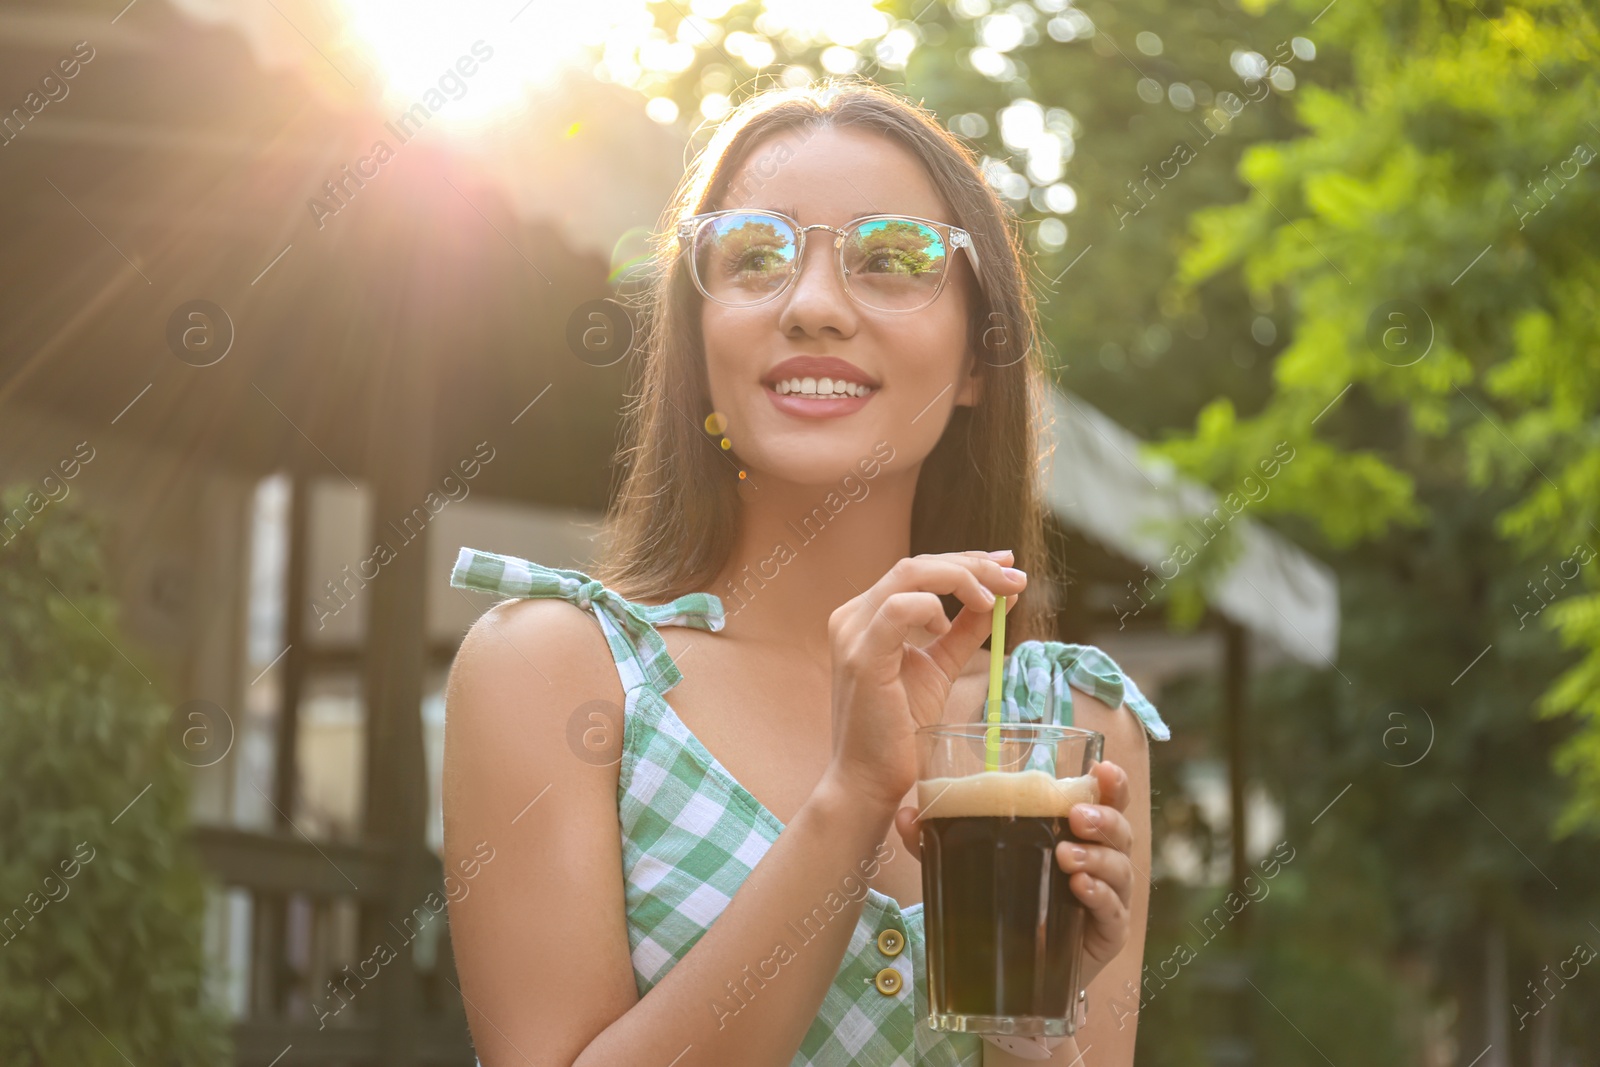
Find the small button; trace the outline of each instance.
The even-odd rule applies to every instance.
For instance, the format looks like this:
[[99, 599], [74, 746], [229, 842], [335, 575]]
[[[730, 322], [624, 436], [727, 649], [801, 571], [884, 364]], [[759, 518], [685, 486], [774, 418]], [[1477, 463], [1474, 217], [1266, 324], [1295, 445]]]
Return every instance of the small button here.
[[879, 992], [887, 996], [892, 996], [900, 991], [902, 982], [901, 976], [898, 971], [891, 967], [885, 967], [875, 975], [874, 983]]
[[893, 928], [886, 928], [880, 932], [877, 938], [877, 944], [881, 952], [890, 957], [898, 956], [905, 946], [905, 939], [900, 930]]

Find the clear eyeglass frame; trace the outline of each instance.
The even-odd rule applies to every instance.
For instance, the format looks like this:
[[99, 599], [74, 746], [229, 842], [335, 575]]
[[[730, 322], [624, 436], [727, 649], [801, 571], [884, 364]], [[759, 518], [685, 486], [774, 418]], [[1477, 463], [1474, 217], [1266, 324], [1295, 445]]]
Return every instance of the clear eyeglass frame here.
[[965, 251], [981, 289], [982, 277], [978, 270], [979, 258], [970, 232], [960, 227], [917, 216], [891, 213], [868, 214], [851, 220], [842, 228], [819, 224], [801, 225], [798, 220], [776, 210], [749, 208], [728, 208], [699, 214], [680, 220], [676, 229], [681, 253], [691, 251], [698, 239], [701, 228], [719, 218], [741, 214], [771, 216], [788, 224], [797, 235], [794, 265], [782, 284], [760, 299], [744, 303], [731, 303], [713, 295], [701, 279], [695, 255], [688, 255], [688, 270], [696, 288], [706, 298], [724, 306], [744, 309], [764, 305], [788, 291], [803, 269], [808, 231], [815, 229], [827, 230], [834, 235], [832, 250], [837, 275], [846, 293], [854, 303], [871, 311], [888, 314], [903, 314], [922, 310], [934, 303], [943, 290], [949, 271], [941, 270], [934, 290], [925, 302], [914, 307], [895, 309], [882, 308], [864, 302], [849, 284], [850, 271], [844, 264], [843, 245], [852, 230], [862, 224], [880, 220], [913, 222], [932, 227], [944, 240], [948, 247]]

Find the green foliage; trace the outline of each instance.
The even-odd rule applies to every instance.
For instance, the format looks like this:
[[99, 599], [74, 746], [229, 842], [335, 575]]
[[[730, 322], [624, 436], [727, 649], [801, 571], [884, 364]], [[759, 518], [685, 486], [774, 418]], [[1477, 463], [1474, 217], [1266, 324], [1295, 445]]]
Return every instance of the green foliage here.
[[[1255, 146], [1240, 165], [1259, 195], [1199, 213], [1178, 277], [1186, 290], [1237, 266], [1253, 290], [1282, 289], [1296, 300], [1294, 339], [1276, 362], [1272, 398], [1252, 420], [1215, 433], [1203, 420], [1194, 439], [1171, 446], [1171, 457], [1202, 476], [1248, 453], [1262, 435], [1291, 432], [1324, 460], [1295, 467], [1293, 476], [1327, 478], [1331, 494], [1282, 494], [1277, 502], [1316, 524], [1333, 545], [1343, 545], [1422, 518], [1414, 488], [1418, 478], [1437, 479], [1473, 492], [1500, 486], [1515, 495], [1495, 518], [1496, 530], [1537, 564], [1569, 559], [1576, 550], [1600, 551], [1600, 365], [1594, 308], [1600, 299], [1596, 157], [1600, 87], [1593, 70], [1600, 40], [1592, 9], [1554, 0], [1482, 13], [1470, 3], [1432, 2], [1401, 13], [1348, 7], [1330, 10], [1326, 27], [1354, 58], [1354, 83], [1347, 92], [1307, 91], [1296, 114], [1308, 132], [1294, 141]], [[1561, 574], [1562, 602], [1541, 621], [1584, 656], [1549, 688], [1540, 707], [1546, 716], [1573, 711], [1585, 724], [1555, 760], [1576, 787], [1559, 831], [1600, 826], [1600, 690], [1599, 567], [1578, 567]], [[1406, 325], [1432, 335], [1432, 348], [1415, 361], [1370, 338], [1369, 321], [1378, 308], [1396, 299], [1412, 301], [1426, 318]], [[1306, 419], [1348, 386], [1352, 391], [1317, 428]], [[1399, 424], [1373, 427], [1377, 412]]]
[[[227, 1060], [225, 1021], [203, 1003], [203, 876], [187, 844], [187, 771], [168, 744], [166, 707], [138, 654], [118, 632], [94, 520], [60, 503], [47, 505], [0, 549], [0, 764], [0, 824], [6, 828], [0, 873], [0, 1063], [22, 1067], [111, 1067], [129, 1062], [195, 1066]], [[0, 494], [4, 513], [28, 515], [22, 488]]]
[[[1491, 7], [1437, 0], [1403, 8], [1336, 4], [1320, 22], [1319, 49], [1348, 56], [1349, 80], [1297, 94], [1298, 137], [1254, 146], [1239, 161], [1249, 194], [1197, 214], [1171, 286], [1178, 295], [1231, 285], [1292, 307], [1292, 331], [1271, 370], [1270, 391], [1248, 416], [1236, 419], [1226, 400], [1213, 401], [1190, 435], [1161, 449], [1183, 469], [1214, 484], [1251, 460], [1263, 441], [1286, 435], [1300, 453], [1271, 502], [1273, 513], [1339, 569], [1344, 618], [1338, 676], [1270, 678], [1256, 700], [1296, 725], [1255, 734], [1253, 760], [1275, 795], [1295, 797], [1290, 823], [1303, 822], [1347, 784], [1352, 790], [1317, 828], [1318, 835], [1375, 849], [1404, 954], [1416, 953], [1459, 1004], [1480, 1004], [1485, 925], [1508, 931], [1511, 991], [1588, 929], [1585, 907], [1600, 891], [1590, 853], [1561, 835], [1600, 830], [1600, 563], [1588, 563], [1600, 549], [1600, 360], [1596, 360], [1600, 167], [1583, 161], [1600, 143], [1594, 10], [1567, 1]], [[1572, 1040], [1600, 1003], [1573, 989], [1561, 1025]], [[1545, 784], [1551, 754], [1570, 791]], [[1471, 1038], [1484, 1024], [1477, 1011], [1464, 1020]]]

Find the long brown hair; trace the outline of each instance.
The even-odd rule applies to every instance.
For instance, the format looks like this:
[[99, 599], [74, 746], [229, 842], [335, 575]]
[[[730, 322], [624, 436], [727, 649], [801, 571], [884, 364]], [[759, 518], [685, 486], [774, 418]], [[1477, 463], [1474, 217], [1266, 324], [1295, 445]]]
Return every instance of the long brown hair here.
[[[638, 392], [624, 414], [624, 434], [617, 456], [622, 482], [607, 516], [600, 560], [593, 575], [630, 599], [656, 603], [709, 587], [733, 551], [740, 514], [736, 474], [700, 423], [712, 411], [700, 324], [700, 297], [678, 252], [677, 223], [681, 218], [713, 209], [754, 147], [767, 137], [793, 130], [803, 138], [819, 128], [849, 127], [888, 136], [919, 159], [959, 226], [971, 232], [978, 255], [981, 293], [975, 293], [968, 340], [982, 383], [979, 403], [957, 407], [920, 472], [914, 500], [910, 544], [912, 554], [1010, 548], [1031, 581], [1008, 617], [1006, 646], [1051, 636], [1055, 583], [1045, 545], [1039, 479], [1039, 421], [1045, 410], [1035, 302], [1028, 284], [1015, 217], [985, 181], [973, 152], [919, 105], [866, 79], [848, 78], [754, 94], [724, 119], [687, 171], [662, 216], [652, 244], [655, 272], [643, 299], [642, 370]], [[946, 598], [947, 611], [960, 610], [955, 598]]]

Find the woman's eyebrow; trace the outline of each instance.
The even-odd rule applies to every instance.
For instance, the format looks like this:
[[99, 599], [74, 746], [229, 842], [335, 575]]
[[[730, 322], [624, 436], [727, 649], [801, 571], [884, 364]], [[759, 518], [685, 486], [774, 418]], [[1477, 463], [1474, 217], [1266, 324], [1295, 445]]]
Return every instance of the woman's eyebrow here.
[[730, 208], [730, 210], [751, 211], [768, 211], [786, 215], [798, 221], [798, 212], [793, 206], [770, 206], [758, 204], [745, 204]]

